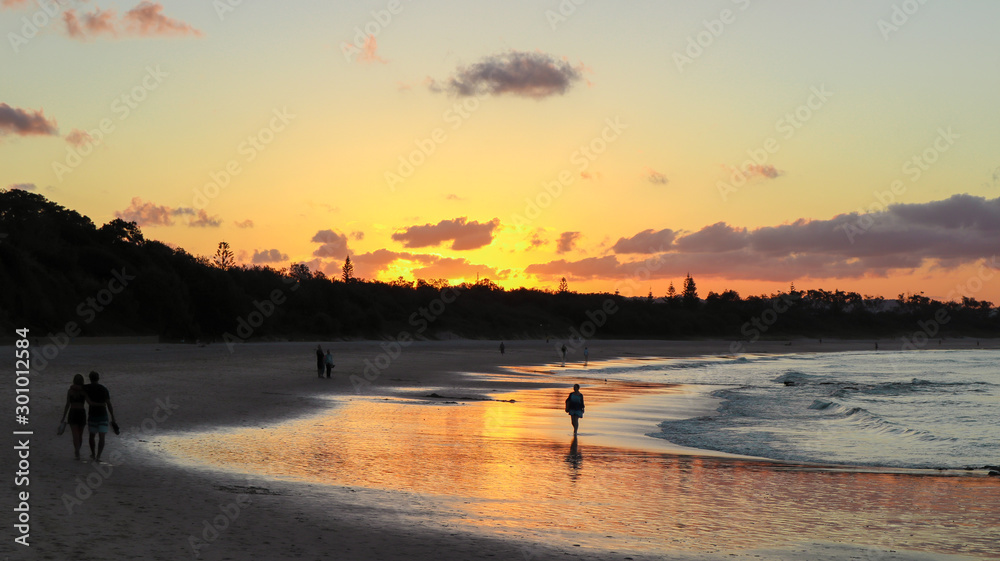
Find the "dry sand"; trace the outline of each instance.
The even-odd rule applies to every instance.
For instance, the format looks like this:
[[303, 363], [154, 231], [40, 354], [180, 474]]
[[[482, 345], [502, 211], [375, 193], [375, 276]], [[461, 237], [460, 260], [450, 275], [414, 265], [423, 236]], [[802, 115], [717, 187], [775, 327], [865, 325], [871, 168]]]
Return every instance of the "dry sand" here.
[[[12, 559], [518, 559], [721, 559], [908, 560], [997, 558], [976, 545], [967, 557], [947, 556], [919, 544], [965, 525], [962, 500], [992, 500], [993, 519], [982, 521], [984, 543], [997, 543], [996, 479], [816, 472], [768, 464], [678, 455], [659, 442], [645, 447], [580, 438], [583, 455], [568, 449], [566, 416], [556, 415], [565, 426], [556, 429], [544, 411], [565, 392], [566, 381], [543, 374], [556, 357], [552, 343], [508, 341], [506, 355], [499, 355], [496, 342], [458, 341], [416, 343], [399, 351], [379, 341], [330, 343], [337, 361], [334, 380], [316, 379], [313, 343], [239, 344], [231, 354], [225, 345], [71, 345], [32, 377], [30, 479], [30, 548], [14, 544], [14, 485], [10, 485], [5, 555]], [[637, 465], [660, 462], [657, 468], [720, 495], [738, 498], [728, 512], [710, 512], [714, 506], [690, 494], [681, 505], [653, 497], [649, 518], [664, 527], [647, 535], [670, 535], [677, 548], [653, 547], [623, 521], [620, 535], [593, 536], [585, 517], [609, 511], [568, 508], [533, 513], [529, 502], [504, 503], [504, 480], [542, 488], [547, 475], [508, 470], [479, 480], [480, 466], [544, 465], [548, 449], [571, 476], [581, 455], [585, 473], [598, 470], [604, 458], [626, 455]], [[54, 435], [71, 377], [98, 369], [113, 398], [123, 435], [109, 435], [104, 465], [73, 461], [69, 434]], [[728, 353], [728, 342], [592, 341], [589, 360]], [[873, 348], [874, 341], [756, 342], [752, 352], [810, 352]], [[814, 520], [785, 518], [796, 513], [782, 505], [809, 495], [833, 499]], [[422, 398], [430, 393], [455, 397], [519, 398], [517, 411], [543, 411], [505, 421], [504, 402]], [[626, 397], [671, 389], [634, 387], [589, 393], [609, 408]], [[932, 522], [907, 535], [907, 508], [933, 510]], [[13, 436], [7, 431], [3, 464], [10, 478], [16, 470]], [[14, 400], [13, 376], [5, 376], [0, 386], [8, 404]], [[976, 340], [945, 340], [940, 348], [976, 348]], [[319, 441], [314, 459], [291, 461]], [[468, 457], [460, 470], [449, 474], [450, 458]], [[367, 363], [389, 366], [367, 370], [372, 381], [361, 385]], [[569, 368], [578, 368], [579, 351], [571, 348]], [[439, 451], [450, 438], [457, 444], [450, 455]], [[504, 456], [494, 464], [480, 460], [484, 453]], [[512, 375], [504, 366], [527, 367], [524, 375]], [[868, 530], [869, 523], [893, 528], [894, 532]], [[883, 340], [881, 349], [899, 348], [898, 341]], [[697, 409], [705, 404], [688, 400], [677, 404]], [[983, 348], [999, 348], [1000, 341], [981, 341]], [[864, 502], [879, 502], [873, 509], [857, 509]], [[763, 529], [756, 534], [742, 530], [757, 524]], [[470, 418], [486, 423], [470, 430]], [[658, 473], [644, 468], [637, 477]], [[470, 377], [461, 372], [492, 374]]]

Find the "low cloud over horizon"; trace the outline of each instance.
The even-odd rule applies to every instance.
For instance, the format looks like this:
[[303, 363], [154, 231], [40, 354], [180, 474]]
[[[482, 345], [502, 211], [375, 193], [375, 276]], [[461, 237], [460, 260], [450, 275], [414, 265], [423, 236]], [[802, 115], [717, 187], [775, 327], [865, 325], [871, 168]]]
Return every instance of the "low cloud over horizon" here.
[[[891, 205], [883, 212], [870, 214], [848, 213], [825, 220], [800, 219], [788, 224], [748, 229], [719, 222], [692, 232], [647, 229], [629, 237], [620, 238], [611, 248], [613, 254], [572, 261], [563, 259], [529, 265], [524, 272], [548, 278], [568, 277], [573, 280], [618, 279], [630, 277], [642, 268], [652, 278], [676, 278], [688, 273], [732, 279], [786, 282], [806, 278], [840, 278], [887, 277], [891, 271], [912, 271], [927, 265], [949, 269], [990, 259], [995, 267], [1000, 237], [1000, 200], [961, 194], [940, 201]], [[618, 255], [642, 255], [646, 260], [619, 261]]]

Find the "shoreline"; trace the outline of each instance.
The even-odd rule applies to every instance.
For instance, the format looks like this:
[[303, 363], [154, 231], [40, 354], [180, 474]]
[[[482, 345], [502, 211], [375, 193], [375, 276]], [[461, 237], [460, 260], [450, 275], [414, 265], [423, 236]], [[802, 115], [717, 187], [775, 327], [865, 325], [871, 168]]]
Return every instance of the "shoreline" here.
[[[276, 559], [320, 556], [331, 549], [361, 559], [425, 558], [418, 553], [430, 549], [428, 558], [486, 558], [491, 551], [498, 557], [523, 558], [529, 554], [544, 558], [571, 552], [581, 558], [604, 559], [609, 551], [519, 536], [471, 533], [412, 493], [258, 478], [170, 464], [144, 451], [159, 448], [163, 437], [208, 429], [213, 431], [268, 430], [270, 426], [309, 419], [330, 406], [329, 398], [348, 402], [358, 395], [348, 377], [363, 374], [364, 360], [374, 361], [385, 351], [380, 342], [331, 343], [338, 365], [333, 380], [312, 379], [311, 344], [270, 343], [241, 346], [230, 356], [222, 345], [204, 347], [160, 345], [124, 346], [107, 358], [106, 347], [71, 347], [34, 380], [36, 418], [56, 418], [61, 411], [63, 387], [73, 373], [99, 370], [113, 397], [120, 423], [126, 431], [121, 438], [109, 435], [108, 452], [118, 451], [121, 458], [71, 513], [63, 497], [78, 495], [79, 482], [97, 481], [96, 466], [71, 462], [69, 440], [37, 427], [34, 449], [41, 474], [31, 507], [38, 513], [37, 537], [49, 546], [30, 549], [58, 557], [109, 541], [122, 557], [149, 555], [152, 559], [194, 557], [185, 539], [198, 534], [202, 522], [210, 521], [243, 497], [251, 500], [221, 536], [199, 551], [202, 559], [220, 559], [248, 551]], [[541, 342], [508, 344], [508, 353], [501, 357], [490, 341], [416, 343], [380, 372], [364, 399], [401, 399], [420, 393], [454, 389], [461, 397], [526, 390], [525, 386], [563, 391], [565, 384], [536, 374], [532, 384], [509, 376], [515, 364], [531, 372], [551, 366], [554, 348]], [[719, 341], [702, 344], [616, 341], [612, 352], [601, 342], [590, 342], [593, 362], [618, 356], [635, 359], [657, 355], [700, 356], [705, 346], [721, 347]], [[819, 559], [847, 559], [859, 546], [843, 544], [830, 548], [816, 542], [807, 548]], [[941, 555], [885, 552], [881, 559], [960, 559]], [[678, 559], [723, 559], [681, 547], [675, 553]], [[735, 559], [752, 558], [760, 549], [736, 548]], [[635, 559], [662, 558], [661, 553], [643, 554], [641, 548], [626, 554]], [[770, 551], [773, 559], [793, 559], [792, 549]], [[152, 527], [162, 528], [156, 536], [134, 539]], [[886, 474], [845, 474], [849, 477], [894, 477]], [[479, 371], [488, 376], [466, 376], [463, 371]], [[333, 536], [350, 536], [349, 540], [333, 540]]]

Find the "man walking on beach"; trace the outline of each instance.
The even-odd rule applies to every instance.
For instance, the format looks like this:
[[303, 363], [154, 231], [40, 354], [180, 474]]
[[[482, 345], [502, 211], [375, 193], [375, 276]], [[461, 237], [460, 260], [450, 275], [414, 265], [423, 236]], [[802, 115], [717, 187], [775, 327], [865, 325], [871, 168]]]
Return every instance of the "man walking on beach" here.
[[[105, 436], [108, 432], [110, 415], [110, 423], [115, 429], [116, 435], [118, 431], [108, 388], [98, 383], [100, 374], [92, 370], [89, 375], [91, 383], [83, 386], [89, 406], [88, 418], [89, 440], [89, 445], [91, 452], [91, 458], [99, 463], [105, 446]], [[95, 436], [98, 437], [95, 451]]]
[[574, 388], [565, 401], [565, 411], [571, 416], [571, 420], [574, 431], [574, 436], [576, 436], [578, 431], [579, 420], [584, 414], [585, 405], [583, 396], [579, 389], [579, 384], [575, 384]]

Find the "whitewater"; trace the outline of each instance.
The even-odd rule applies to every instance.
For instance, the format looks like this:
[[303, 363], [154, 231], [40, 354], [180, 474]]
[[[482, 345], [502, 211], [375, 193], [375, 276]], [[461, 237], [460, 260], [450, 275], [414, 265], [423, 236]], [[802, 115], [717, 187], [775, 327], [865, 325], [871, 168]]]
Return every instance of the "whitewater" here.
[[719, 404], [713, 414], [685, 419], [668, 418], [647, 435], [687, 447], [778, 460], [825, 464], [899, 468], [976, 469], [1000, 464], [1000, 353], [992, 350], [929, 350], [916, 352], [846, 352], [681, 359], [653, 359], [604, 364], [588, 370], [590, 376], [616, 380], [683, 385], [696, 394], [708, 394]]

